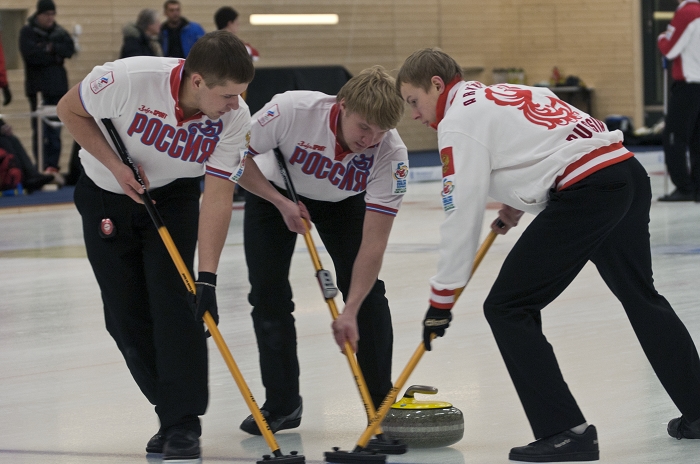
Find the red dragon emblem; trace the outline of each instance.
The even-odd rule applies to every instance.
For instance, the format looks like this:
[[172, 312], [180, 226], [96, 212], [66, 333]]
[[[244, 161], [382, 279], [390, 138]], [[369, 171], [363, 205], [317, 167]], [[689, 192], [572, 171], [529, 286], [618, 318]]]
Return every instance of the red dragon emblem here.
[[525, 117], [531, 122], [535, 124], [545, 126], [549, 130], [553, 129], [559, 125], [564, 126], [582, 119], [570, 105], [555, 97], [547, 97], [549, 104], [544, 104], [533, 102], [532, 92], [524, 88], [500, 84], [486, 88], [485, 93], [486, 97], [500, 106], [513, 106], [522, 111]]

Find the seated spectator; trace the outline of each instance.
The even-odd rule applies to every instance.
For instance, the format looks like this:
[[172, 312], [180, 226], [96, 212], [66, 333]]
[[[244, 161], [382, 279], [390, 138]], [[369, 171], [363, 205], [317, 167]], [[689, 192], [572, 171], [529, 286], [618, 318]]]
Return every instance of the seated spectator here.
[[152, 9], [142, 9], [137, 17], [136, 23], [130, 23], [123, 27], [123, 43], [120, 55], [120, 59], [133, 56], [163, 56], [163, 52], [159, 40], [160, 24], [158, 20], [157, 11]]
[[37, 190], [41, 189], [44, 185], [55, 182], [54, 176], [50, 174], [43, 174], [38, 171], [19, 140], [14, 134], [11, 126], [0, 119], [0, 148], [14, 155], [18, 162], [22, 173], [22, 184], [24, 188], [28, 193], [32, 193]]

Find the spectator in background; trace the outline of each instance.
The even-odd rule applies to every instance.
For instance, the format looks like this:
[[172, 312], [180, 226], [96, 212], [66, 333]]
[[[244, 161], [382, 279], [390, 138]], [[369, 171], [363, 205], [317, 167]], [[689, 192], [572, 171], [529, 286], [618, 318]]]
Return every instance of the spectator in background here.
[[[217, 30], [225, 30], [238, 37], [238, 31], [240, 24], [238, 12], [231, 7], [225, 6], [217, 10], [214, 16], [214, 20]], [[239, 185], [241, 184], [235, 184], [233, 202], [240, 202], [245, 201], [245, 189]], [[246, 49], [254, 62], [259, 59], [259, 52], [247, 42], [244, 42]], [[241, 97], [246, 98], [245, 92]]]
[[[660, 197], [658, 201], [700, 201], [700, 3], [696, 0], [680, 2], [680, 4], [666, 31], [658, 37], [658, 48], [666, 59], [673, 60], [672, 69], [673, 82], [668, 103], [663, 140], [665, 160], [671, 180], [676, 188], [672, 193]], [[690, 151], [690, 171], [686, 155]]]
[[27, 192], [31, 193], [54, 181], [54, 176], [49, 174], [41, 174], [33, 163], [19, 140], [14, 134], [11, 126], [0, 119], [0, 149], [13, 154], [18, 162], [22, 175], [22, 185]]
[[177, 0], [166, 0], [164, 4], [164, 13], [167, 19], [161, 26], [160, 33], [160, 39], [163, 55], [169, 57], [186, 58], [191, 48], [196, 41], [206, 33], [198, 23], [192, 22], [181, 16], [181, 3]]
[[120, 55], [120, 59], [133, 56], [163, 56], [163, 52], [159, 40], [160, 25], [158, 19], [156, 10], [150, 9], [142, 9], [137, 17], [136, 23], [130, 23], [123, 27], [123, 43]]
[[[240, 24], [238, 12], [231, 7], [225, 6], [222, 7], [215, 13], [214, 18], [215, 23], [218, 30], [226, 30], [237, 36], [238, 36], [238, 31]], [[259, 52], [247, 42], [244, 42], [247, 49], [253, 61], [257, 61], [259, 58]]]
[[12, 99], [12, 95], [9, 86], [6, 69], [4, 52], [1, 40], [0, 43], [0, 87], [3, 93], [3, 106], [8, 106]]
[[[68, 89], [67, 73], [64, 67], [64, 60], [71, 57], [76, 51], [71, 35], [56, 22], [56, 7], [53, 0], [38, 0], [36, 13], [29, 18], [27, 23], [20, 31], [19, 45], [22, 57], [25, 63], [25, 91], [30, 103], [31, 112], [38, 108], [38, 94], [41, 93], [44, 105], [56, 105]], [[57, 184], [62, 185], [63, 179], [59, 172], [59, 162], [61, 151], [60, 127], [52, 127], [44, 122], [43, 127], [43, 166], [37, 166], [46, 173], [54, 175]], [[32, 118], [33, 142], [33, 151], [37, 154], [37, 118]]]

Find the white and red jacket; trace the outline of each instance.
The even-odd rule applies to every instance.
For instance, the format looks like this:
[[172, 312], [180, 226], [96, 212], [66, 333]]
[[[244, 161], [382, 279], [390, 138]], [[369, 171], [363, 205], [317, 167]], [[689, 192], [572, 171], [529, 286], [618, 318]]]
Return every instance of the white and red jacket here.
[[672, 79], [679, 81], [685, 81], [691, 83], [700, 83], [700, 2], [696, 0], [685, 0], [678, 7], [666, 31], [658, 37], [658, 48], [666, 58], [673, 60], [672, 71]]
[[[213, 120], [200, 112], [185, 120], [179, 104], [179, 90], [185, 61], [177, 58], [139, 56], [127, 58], [97, 66], [80, 82], [79, 93], [84, 109], [95, 119], [109, 144], [113, 144], [100, 119], [110, 117], [134, 163], [142, 166], [152, 188], [161, 187], [177, 179], [198, 177], [205, 174], [236, 181], [241, 174], [239, 167], [241, 158], [245, 155], [250, 126], [250, 112], [243, 99], [239, 97], [239, 108]], [[99, 187], [114, 193], [124, 193], [113, 174], [100, 161], [82, 148], [79, 156], [86, 173]]]
[[247, 50], [253, 61], [258, 61], [260, 56], [258, 50], [248, 43], [244, 43], [245, 46]]
[[380, 142], [358, 154], [343, 150], [337, 140], [338, 119], [341, 114], [335, 97], [312, 91], [290, 91], [277, 95], [253, 116], [249, 152], [266, 178], [282, 189], [286, 189], [272, 150], [278, 147], [285, 158], [295, 190], [299, 195], [316, 200], [336, 202], [365, 191], [367, 210], [394, 216], [400, 207], [408, 178], [408, 160], [406, 147], [395, 129], [389, 130]]
[[549, 89], [507, 84], [499, 84], [488, 87], [479, 82], [465, 82], [455, 78], [440, 97], [437, 107], [438, 142], [443, 169], [442, 200], [446, 216], [441, 228], [440, 255], [437, 274], [431, 278], [431, 305], [443, 309], [451, 309], [455, 300], [455, 290], [466, 285], [479, 242], [488, 197], [522, 211], [538, 214], [547, 206], [549, 189], [562, 190], [598, 170], [634, 156], [622, 146], [623, 134], [619, 131], [609, 132], [604, 123], [558, 99]]

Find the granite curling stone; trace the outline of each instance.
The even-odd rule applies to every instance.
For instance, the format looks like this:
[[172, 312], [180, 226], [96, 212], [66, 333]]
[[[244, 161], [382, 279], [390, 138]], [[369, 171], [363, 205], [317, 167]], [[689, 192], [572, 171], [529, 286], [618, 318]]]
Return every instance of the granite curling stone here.
[[434, 387], [415, 385], [408, 388], [401, 400], [393, 404], [381, 426], [386, 437], [406, 444], [408, 448], [434, 448], [448, 446], [457, 442], [462, 439], [464, 432], [464, 421], [462, 412], [451, 404], [446, 402], [417, 401], [414, 397], [414, 393], [429, 394], [436, 394], [438, 390]]

